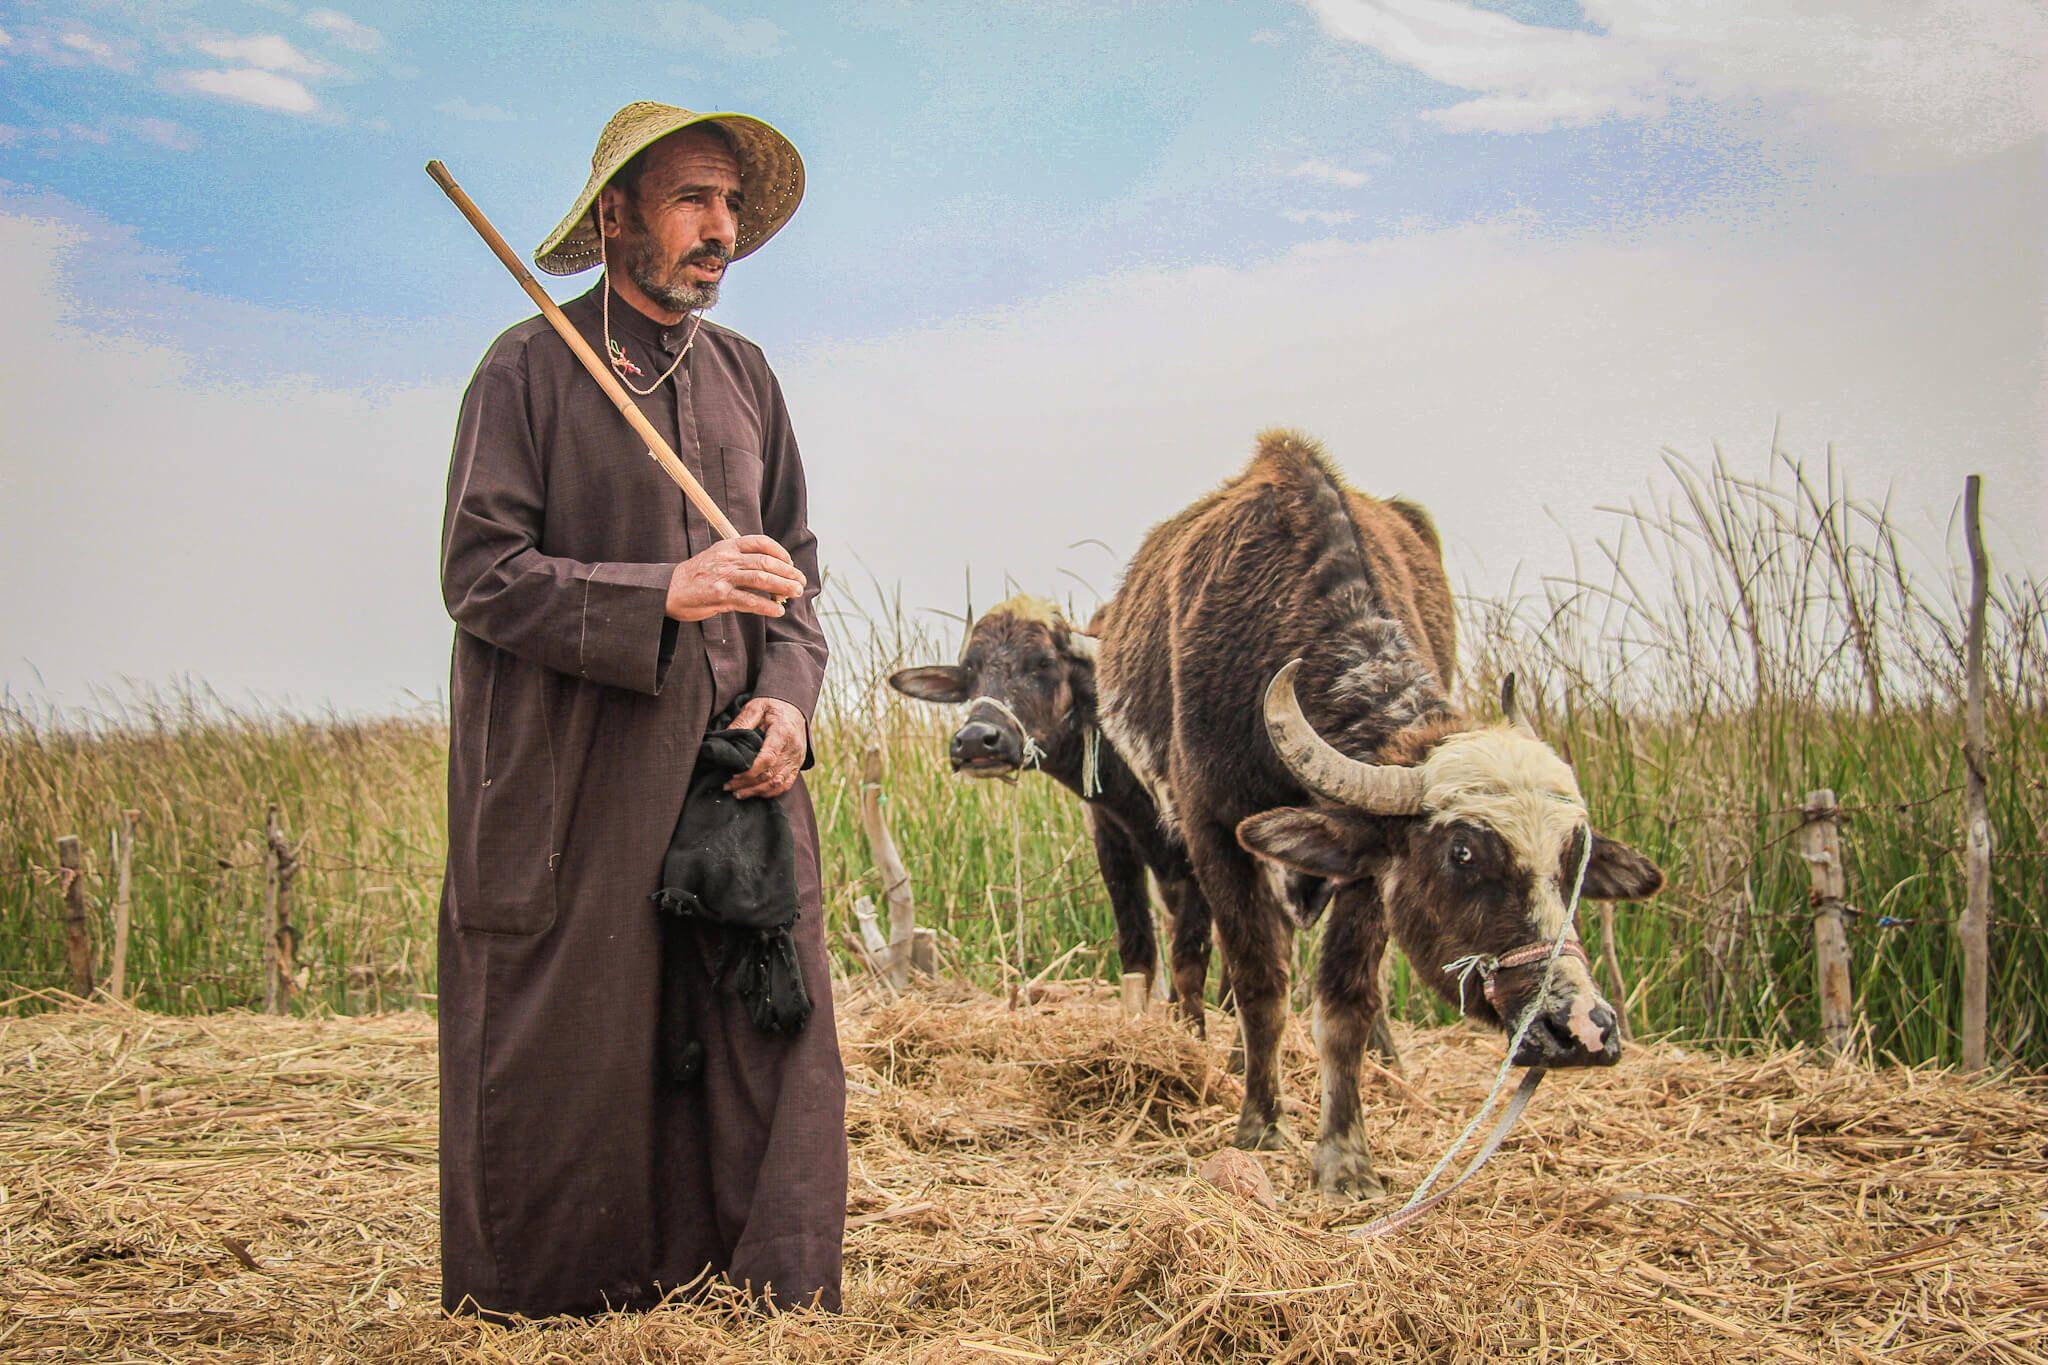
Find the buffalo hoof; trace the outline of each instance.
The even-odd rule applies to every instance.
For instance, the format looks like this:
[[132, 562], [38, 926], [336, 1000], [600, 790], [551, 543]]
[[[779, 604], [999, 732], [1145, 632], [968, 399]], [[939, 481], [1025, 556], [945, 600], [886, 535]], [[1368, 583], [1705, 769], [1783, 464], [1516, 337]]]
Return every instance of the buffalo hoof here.
[[1385, 1194], [1385, 1187], [1373, 1167], [1368, 1150], [1358, 1141], [1334, 1141], [1325, 1139], [1317, 1144], [1312, 1159], [1314, 1186], [1319, 1195], [1328, 1202], [1345, 1203], [1381, 1197]]
[[1242, 1115], [1232, 1141], [1234, 1147], [1246, 1150], [1284, 1150], [1289, 1146], [1283, 1128], [1277, 1120], [1265, 1120], [1253, 1115]]

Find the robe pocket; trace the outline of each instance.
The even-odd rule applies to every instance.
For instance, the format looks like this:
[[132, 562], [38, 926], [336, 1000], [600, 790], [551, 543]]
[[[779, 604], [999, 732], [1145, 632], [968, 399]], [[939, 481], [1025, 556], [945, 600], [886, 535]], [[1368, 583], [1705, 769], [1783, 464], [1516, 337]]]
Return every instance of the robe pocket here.
[[763, 493], [764, 465], [760, 454], [747, 448], [729, 445], [720, 447], [727, 499], [723, 510], [742, 534], [761, 534], [764, 523], [762, 501]]
[[540, 669], [499, 650], [494, 658], [482, 732], [451, 767], [450, 855], [455, 921], [461, 930], [527, 936], [548, 930], [555, 921], [554, 765]]

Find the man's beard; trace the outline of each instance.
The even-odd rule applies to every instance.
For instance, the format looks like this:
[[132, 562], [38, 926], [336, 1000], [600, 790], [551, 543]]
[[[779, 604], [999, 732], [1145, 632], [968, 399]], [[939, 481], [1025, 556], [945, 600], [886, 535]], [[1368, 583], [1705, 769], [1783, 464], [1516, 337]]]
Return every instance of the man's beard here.
[[[655, 250], [646, 237], [640, 237], [626, 252], [625, 266], [627, 275], [649, 299], [672, 312], [683, 313], [708, 309], [717, 303], [721, 279], [693, 283], [672, 277], [660, 270]], [[682, 269], [691, 263], [728, 258], [721, 248], [706, 246], [692, 252], [673, 268], [673, 275], [680, 276]]]

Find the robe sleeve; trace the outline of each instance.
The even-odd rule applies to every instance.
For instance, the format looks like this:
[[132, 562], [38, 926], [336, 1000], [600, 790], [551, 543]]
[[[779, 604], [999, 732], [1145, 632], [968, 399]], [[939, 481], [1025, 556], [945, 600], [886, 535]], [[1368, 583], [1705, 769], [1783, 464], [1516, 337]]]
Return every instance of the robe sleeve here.
[[479, 370], [464, 395], [451, 463], [443, 534], [442, 585], [447, 610], [461, 629], [524, 659], [575, 677], [647, 694], [659, 693], [676, 647], [677, 625], [666, 616], [667, 591], [674, 563], [590, 563], [544, 554], [538, 547], [544, 520], [546, 480], [528, 414], [526, 378], [517, 364], [492, 356]]
[[801, 595], [787, 603], [785, 616], [766, 619], [766, 648], [755, 678], [754, 695], [778, 698], [796, 706], [805, 715], [807, 731], [821, 690], [828, 651], [814, 604], [821, 586], [816, 540], [808, 525], [806, 481], [779, 382], [769, 375], [769, 401], [764, 416], [764, 453], [762, 523], [764, 532], [784, 547], [808, 583]]

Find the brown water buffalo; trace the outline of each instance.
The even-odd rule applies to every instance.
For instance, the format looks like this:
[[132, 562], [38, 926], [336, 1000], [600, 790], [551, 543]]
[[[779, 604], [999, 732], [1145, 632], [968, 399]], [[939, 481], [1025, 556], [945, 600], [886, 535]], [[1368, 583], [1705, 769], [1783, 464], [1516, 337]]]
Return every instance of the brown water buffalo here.
[[1446, 699], [1454, 620], [1437, 537], [1421, 509], [1349, 491], [1311, 439], [1274, 430], [1241, 474], [1150, 533], [1098, 623], [1097, 681], [1103, 730], [1180, 836], [1213, 918], [1235, 991], [1248, 1062], [1237, 1146], [1280, 1146], [1277, 1045], [1284, 1017], [1293, 920], [1280, 886], [1282, 873], [1332, 885], [1314, 989], [1323, 1110], [1312, 1163], [1317, 1188], [1337, 1198], [1381, 1191], [1363, 1136], [1357, 1076], [1361, 1050], [1380, 1005], [1379, 964], [1391, 934], [1422, 976], [1469, 1016], [1505, 1028], [1532, 1009], [1535, 1020], [1515, 1060], [1552, 1066], [1612, 1063], [1620, 1053], [1615, 1014], [1596, 989], [1577, 944], [1549, 971], [1523, 951], [1566, 929], [1566, 898], [1585, 856], [1585, 896], [1630, 899], [1654, 893], [1663, 874], [1638, 852], [1594, 834], [1571, 769], [1525, 725], [1475, 725]]
[[966, 714], [948, 743], [953, 770], [976, 777], [1010, 777], [1031, 766], [1080, 796], [1117, 926], [1123, 971], [1145, 973], [1149, 989], [1157, 965], [1157, 951], [1145, 873], [1157, 878], [1173, 927], [1173, 994], [1189, 1020], [1200, 1030], [1211, 940], [1209, 912], [1184, 851], [1162, 824], [1152, 798], [1111, 745], [1102, 741], [1096, 721], [1095, 639], [1074, 629], [1054, 602], [1021, 594], [991, 608], [973, 623], [958, 663], [921, 666], [896, 672], [888, 681], [898, 692], [924, 701], [967, 705]]
[[[1098, 726], [1094, 638], [1074, 629], [1054, 602], [1022, 595], [998, 604], [973, 622], [957, 664], [928, 665], [899, 671], [888, 680], [897, 691], [920, 700], [967, 705], [966, 714], [948, 742], [949, 759], [956, 772], [982, 777], [1010, 777], [1031, 766], [1080, 796], [1115, 919], [1123, 971], [1145, 973], [1149, 990], [1158, 956], [1145, 881], [1148, 869], [1160, 888], [1172, 930], [1171, 996], [1198, 1034], [1206, 1032], [1204, 996], [1211, 950], [1211, 915], [1179, 835]], [[1311, 923], [1330, 893], [1324, 880], [1292, 872], [1282, 880], [1293, 914]], [[1399, 1068], [1400, 1058], [1383, 1015], [1373, 1016], [1369, 1042], [1384, 1065]], [[1231, 999], [1227, 967], [1220, 982], [1223, 999]]]

